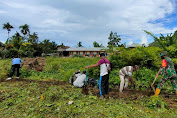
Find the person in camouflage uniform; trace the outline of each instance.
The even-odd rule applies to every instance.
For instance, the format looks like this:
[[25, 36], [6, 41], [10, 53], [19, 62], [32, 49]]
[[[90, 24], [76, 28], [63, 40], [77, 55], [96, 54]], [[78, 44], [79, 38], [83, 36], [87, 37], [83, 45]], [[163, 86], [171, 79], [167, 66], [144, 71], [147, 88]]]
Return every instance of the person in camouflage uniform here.
[[163, 87], [163, 84], [168, 80], [170, 80], [173, 87], [176, 93], [177, 96], [177, 91], [176, 80], [177, 76], [174, 66], [172, 59], [168, 57], [167, 56], [165, 53], [166, 52], [161, 52], [160, 55], [162, 59], [162, 65], [159, 72], [156, 74], [156, 77], [160, 76], [158, 75], [161, 74], [163, 75], [161, 79], [160, 80], [159, 84], [158, 84], [156, 89], [155, 96], [158, 96], [162, 87]]

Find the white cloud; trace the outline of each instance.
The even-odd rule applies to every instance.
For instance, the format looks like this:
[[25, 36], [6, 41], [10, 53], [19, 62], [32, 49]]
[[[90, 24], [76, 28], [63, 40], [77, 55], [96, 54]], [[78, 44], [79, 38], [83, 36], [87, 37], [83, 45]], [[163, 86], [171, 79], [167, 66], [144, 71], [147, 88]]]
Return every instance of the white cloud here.
[[143, 44], [147, 46], [148, 44], [148, 40], [146, 36], [142, 36], [141, 39], [140, 45], [141, 44]]
[[133, 43], [133, 41], [131, 39], [128, 43], [128, 45], [134, 44]]
[[5, 18], [3, 13], [3, 18], [8, 21], [0, 21], [1, 22], [13, 22], [17, 27], [26, 23], [30, 26], [31, 31], [39, 32], [40, 39], [48, 38], [52, 40], [69, 44], [74, 45], [73, 43], [77, 41], [82, 41], [86, 46], [92, 45], [93, 41], [97, 41], [101, 44], [107, 45], [108, 38], [110, 31], [116, 32], [120, 35], [123, 35], [121, 43], [125, 43], [123, 41], [131, 43], [139, 41], [139, 43], [149, 43], [147, 38], [142, 30], [143, 29], [147, 30], [156, 34], [163, 33], [173, 33], [177, 28], [176, 26], [168, 28], [164, 26], [164, 22], [156, 22], [156, 20], [165, 19], [169, 22], [172, 22], [170, 18], [170, 21], [167, 16], [174, 13], [176, 9], [176, 4], [174, 0], [96, 0], [87, 0], [59, 1], [55, 0], [52, 2], [49, 0], [41, 1], [43, 0], [32, 0], [28, 1], [18, 0], [11, 1], [7, 0], [2, 0], [4, 1], [0, 1], [0, 15], [2, 11], [6, 11], [8, 15]]
[[0, 14], [3, 14], [8, 13], [6, 11], [2, 10], [0, 10]]
[[5, 43], [5, 41], [0, 41], [0, 42]]

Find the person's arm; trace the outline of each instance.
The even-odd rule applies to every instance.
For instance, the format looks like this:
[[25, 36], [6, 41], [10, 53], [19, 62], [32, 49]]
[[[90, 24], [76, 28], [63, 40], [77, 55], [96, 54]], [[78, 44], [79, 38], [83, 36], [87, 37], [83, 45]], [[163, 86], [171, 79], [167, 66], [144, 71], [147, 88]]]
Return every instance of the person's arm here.
[[87, 66], [85, 67], [86, 69], [92, 67], [96, 67], [100, 65], [98, 63], [93, 65]]
[[133, 79], [130, 75], [129, 79], [131, 83], [131, 86], [133, 86]]
[[158, 72], [155, 77], [155, 78], [159, 78], [157, 77], [162, 74], [165, 69], [164, 67], [160, 67], [159, 71]]
[[128, 71], [128, 73], [127, 73], [130, 78], [132, 76], [132, 72]]

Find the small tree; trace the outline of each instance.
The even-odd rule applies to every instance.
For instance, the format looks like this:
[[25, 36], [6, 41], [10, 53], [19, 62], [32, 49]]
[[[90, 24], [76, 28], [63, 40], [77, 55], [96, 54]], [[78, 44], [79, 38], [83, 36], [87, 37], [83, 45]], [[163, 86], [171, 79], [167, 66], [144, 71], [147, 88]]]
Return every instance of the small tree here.
[[22, 44], [26, 43], [24, 42], [22, 36], [17, 32], [16, 31], [15, 36], [14, 34], [11, 38], [7, 43], [9, 44], [6, 45], [6, 49], [9, 50], [9, 53], [8, 57], [10, 57], [14, 55], [15, 54], [16, 55], [20, 55], [21, 56], [26, 54], [26, 51], [23, 47], [25, 46]]
[[94, 48], [95, 47], [103, 47], [103, 45], [98, 43], [95, 41], [93, 43]]
[[78, 41], [80, 42], [76, 45], [79, 47], [83, 47], [82, 44], [82, 42]]
[[32, 43], [33, 44], [37, 44], [38, 42], [38, 35], [35, 31], [32, 35], [30, 33], [29, 35], [28, 42]]
[[119, 35], [118, 36], [116, 32], [113, 34], [112, 30], [108, 38], [109, 39], [108, 46], [109, 48], [109, 46], [118, 47], [121, 39]]
[[48, 53], [53, 53], [57, 51], [57, 45], [54, 41], [50, 42], [50, 40], [46, 39], [40, 43], [40, 45], [42, 48], [42, 52], [47, 54]]

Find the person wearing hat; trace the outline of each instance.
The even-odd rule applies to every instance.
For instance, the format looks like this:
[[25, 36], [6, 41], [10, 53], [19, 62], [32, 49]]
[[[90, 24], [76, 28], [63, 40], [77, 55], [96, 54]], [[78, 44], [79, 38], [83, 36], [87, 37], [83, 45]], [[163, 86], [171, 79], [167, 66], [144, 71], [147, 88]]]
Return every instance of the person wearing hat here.
[[160, 93], [161, 89], [166, 81], [169, 79], [170, 79], [172, 85], [176, 93], [177, 96], [177, 91], [176, 80], [177, 76], [174, 66], [172, 59], [168, 57], [164, 51], [163, 50], [160, 54], [160, 56], [162, 60], [162, 65], [159, 72], [156, 74], [156, 77], [160, 76], [158, 75], [161, 74], [163, 75], [161, 79], [160, 80], [159, 84], [158, 84], [155, 92], [155, 96], [158, 96]]
[[168, 57], [164, 51], [160, 53], [160, 56], [162, 60], [162, 65], [159, 72], [156, 74], [156, 77], [160, 76], [158, 75], [161, 74], [163, 75], [161, 79], [160, 80], [159, 84], [158, 84], [155, 92], [155, 96], [158, 96], [160, 93], [160, 91], [164, 84], [167, 80], [170, 80], [173, 87], [176, 93], [177, 96], [177, 91], [176, 80], [177, 76], [174, 66], [174, 64], [171, 58]]
[[[123, 89], [127, 89], [129, 81], [130, 80], [132, 87], [133, 85], [133, 80], [131, 76], [132, 76], [132, 73], [133, 71], [137, 71], [139, 68], [139, 66], [137, 65], [133, 66], [129, 66], [123, 67], [121, 70], [120, 68], [119, 75], [121, 83], [120, 81], [120, 87], [119, 91], [122, 95], [123, 91], [122, 93]], [[125, 80], [125, 84], [124, 86], [124, 82]]]
[[99, 85], [100, 99], [104, 98], [104, 95], [109, 94], [109, 68], [111, 68], [111, 65], [109, 60], [105, 58], [105, 54], [103, 53], [100, 54], [100, 58], [99, 62], [93, 65], [88, 66], [84, 67], [87, 69], [87, 68], [100, 66], [100, 74]]

